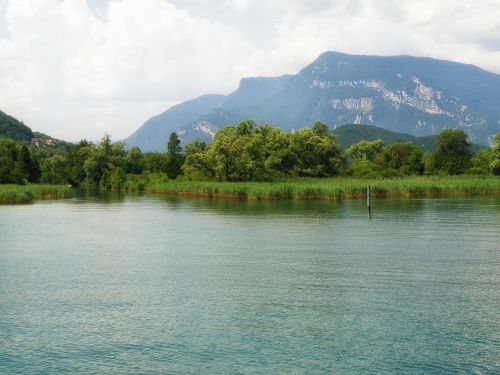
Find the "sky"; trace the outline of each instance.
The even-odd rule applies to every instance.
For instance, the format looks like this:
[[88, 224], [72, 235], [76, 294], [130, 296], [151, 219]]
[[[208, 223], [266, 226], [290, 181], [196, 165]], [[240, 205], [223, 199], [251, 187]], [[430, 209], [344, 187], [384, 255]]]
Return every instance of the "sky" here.
[[296, 72], [310, 63], [321, 53], [329, 50], [357, 54], [426, 56], [474, 64], [484, 69], [500, 74], [500, 0], [187, 0], [0, 0], [0, 110], [12, 115], [32, 128], [57, 138], [73, 141], [84, 139], [97, 140], [106, 132], [116, 140], [127, 137], [148, 119], [175, 104], [208, 93], [229, 93], [236, 89], [241, 78], [251, 76], [273, 76]]

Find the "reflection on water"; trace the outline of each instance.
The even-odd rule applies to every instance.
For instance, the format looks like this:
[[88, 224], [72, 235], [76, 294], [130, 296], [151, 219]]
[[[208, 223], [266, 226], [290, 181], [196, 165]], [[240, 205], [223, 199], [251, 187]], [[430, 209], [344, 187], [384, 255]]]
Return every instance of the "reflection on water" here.
[[496, 373], [500, 356], [500, 292], [500, 198], [372, 200], [372, 219], [367, 218], [366, 201], [249, 201], [189, 199], [170, 197], [81, 192], [68, 201], [39, 202], [30, 206], [0, 206], [0, 373], [54, 374], [65, 373], [471, 373]]
[[[74, 189], [72, 196], [74, 197], [73, 201], [81, 203], [99, 203], [103, 204], [116, 203], [123, 203], [127, 197], [126, 193], [118, 191], [103, 191], [87, 189]], [[128, 197], [133, 198], [134, 196], [138, 196], [138, 194], [129, 194]]]

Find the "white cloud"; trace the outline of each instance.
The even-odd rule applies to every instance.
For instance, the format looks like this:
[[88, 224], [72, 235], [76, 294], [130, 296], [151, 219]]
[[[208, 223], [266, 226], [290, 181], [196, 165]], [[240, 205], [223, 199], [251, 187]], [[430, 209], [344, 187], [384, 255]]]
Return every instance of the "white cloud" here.
[[106, 131], [118, 138], [127, 136], [151, 116], [160, 112], [172, 104], [208, 92], [228, 92], [234, 89], [242, 75], [276, 75], [295, 72], [326, 50], [366, 54], [406, 54], [423, 55], [475, 64], [500, 74], [500, 0], [453, 1], [339, 0], [226, 0], [214, 1], [192, 0], [113, 0], [108, 2], [92, 0], [0, 0], [0, 109], [18, 117], [34, 128], [65, 139], [98, 138]]

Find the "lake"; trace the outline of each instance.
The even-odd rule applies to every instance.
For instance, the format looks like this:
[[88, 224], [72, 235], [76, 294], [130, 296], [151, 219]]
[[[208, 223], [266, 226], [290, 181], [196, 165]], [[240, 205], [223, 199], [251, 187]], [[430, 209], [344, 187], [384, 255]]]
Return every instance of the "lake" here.
[[460, 373], [494, 374], [500, 372], [500, 197], [426, 199], [374, 200], [372, 217], [368, 219], [364, 201], [301, 201], [257, 202], [169, 198], [114, 194], [82, 195], [68, 200], [41, 202], [28, 205], [0, 206], [0, 374], [53, 374], [74, 373], [117, 374], [157, 373], [180, 374], [349, 374], [394, 373], [451, 374]]

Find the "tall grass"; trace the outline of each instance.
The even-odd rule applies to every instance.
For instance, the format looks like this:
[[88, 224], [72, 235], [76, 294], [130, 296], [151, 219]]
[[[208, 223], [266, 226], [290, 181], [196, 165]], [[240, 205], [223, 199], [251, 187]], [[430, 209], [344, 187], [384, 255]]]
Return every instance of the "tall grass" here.
[[376, 179], [372, 180], [344, 177], [324, 179], [299, 179], [276, 182], [221, 182], [174, 180], [168, 181], [149, 178], [143, 182], [141, 190], [147, 193], [164, 194], [170, 194], [216, 198], [249, 199], [253, 200], [266, 199], [347, 199], [360, 198], [366, 196], [366, 188], [369, 184], [373, 197], [387, 197], [416, 196], [420, 197], [489, 195], [500, 194], [500, 177], [462, 176], [414, 176], [416, 177], [385, 179]]
[[[373, 197], [423, 197], [491, 195], [500, 194], [500, 177], [462, 176], [420, 176], [404, 178], [382, 179], [364, 179], [345, 177], [322, 179], [297, 179], [274, 182], [230, 182], [169, 180], [163, 175], [145, 175], [141, 176], [128, 176], [124, 191], [142, 191], [152, 194], [163, 194], [217, 198], [244, 199], [248, 200], [273, 199], [327, 199], [334, 200], [362, 198], [366, 196], [366, 188], [369, 184]], [[0, 185], [0, 203], [27, 203], [37, 199], [60, 199], [70, 196], [72, 188], [60, 185]]]
[[12, 185], [8, 184], [6, 185], [0, 185], [0, 204], [13, 203], [28, 203], [38, 199], [59, 199], [68, 197], [71, 193], [71, 188], [63, 185], [37, 185], [33, 184], [25, 185]]

